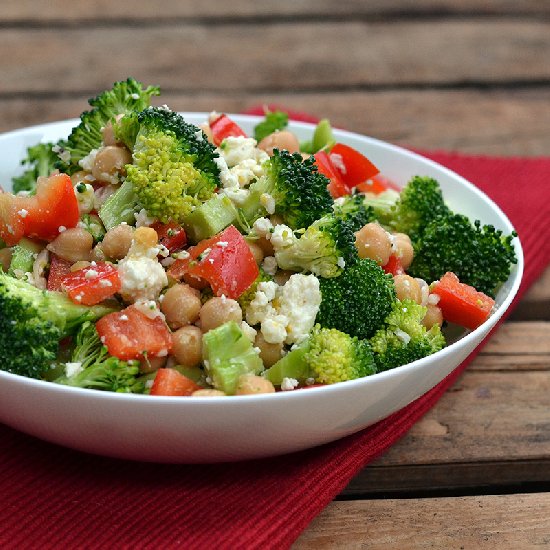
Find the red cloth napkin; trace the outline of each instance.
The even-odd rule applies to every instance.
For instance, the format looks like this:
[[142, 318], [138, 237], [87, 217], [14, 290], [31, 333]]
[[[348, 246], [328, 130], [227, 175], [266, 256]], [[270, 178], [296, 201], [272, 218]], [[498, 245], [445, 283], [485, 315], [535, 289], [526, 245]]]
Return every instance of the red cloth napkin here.
[[[277, 458], [222, 465], [159, 465], [127, 462], [84, 454], [39, 441], [6, 427], [0, 427], [0, 548], [40, 547], [163, 548], [286, 548], [293, 542], [312, 520], [346, 485], [356, 473], [390, 447], [426, 412], [432, 407], [473, 358], [474, 354], [441, 383], [409, 406], [362, 432], [325, 446]], [[519, 295], [523, 294], [550, 261], [550, 202], [546, 186], [550, 171], [550, 159], [488, 158], [438, 152], [427, 155], [473, 181], [501, 206], [517, 229], [525, 249], [526, 269]]]

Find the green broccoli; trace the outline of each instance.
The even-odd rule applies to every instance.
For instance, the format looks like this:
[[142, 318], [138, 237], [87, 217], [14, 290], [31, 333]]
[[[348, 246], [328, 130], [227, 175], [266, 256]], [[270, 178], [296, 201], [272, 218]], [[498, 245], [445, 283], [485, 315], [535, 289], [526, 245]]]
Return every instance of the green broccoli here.
[[426, 226], [419, 241], [415, 242], [415, 252], [413, 261], [408, 271], [413, 276], [431, 282], [439, 279], [448, 271], [455, 273], [461, 281], [494, 298], [498, 285], [507, 280], [512, 266], [517, 260], [512, 242], [517, 233], [504, 236], [502, 231], [496, 229], [491, 225], [482, 225], [480, 221], [476, 221], [472, 224], [466, 216], [459, 214], [448, 214], [436, 218]]
[[251, 341], [243, 334], [241, 329], [235, 321], [231, 321], [209, 331], [203, 335], [203, 355], [205, 367], [215, 389], [223, 390], [227, 395], [234, 395], [238, 381], [239, 376], [249, 374], [259, 374], [263, 369], [263, 364]]
[[343, 269], [354, 264], [359, 258], [355, 244], [355, 232], [372, 219], [371, 213], [365, 207], [360, 196], [356, 196], [340, 205], [336, 205], [333, 212], [324, 216], [316, 221], [306, 229], [299, 239], [289, 246], [276, 250], [275, 257], [280, 268], [296, 271], [308, 271], [325, 278], [336, 277], [341, 274]]
[[133, 164], [126, 166], [127, 174], [125, 184], [131, 185], [139, 204], [152, 216], [164, 222], [173, 221], [183, 223], [193, 210], [212, 197], [219, 184], [219, 170], [215, 161], [217, 154], [202, 132], [195, 126], [186, 122], [180, 115], [165, 108], [156, 108], [150, 107], [138, 113], [134, 113], [122, 119], [115, 127], [115, 133], [133, 152]]
[[74, 374], [62, 376], [54, 380], [55, 383], [77, 387], [125, 393], [142, 393], [144, 389], [144, 383], [138, 379], [139, 373], [139, 361], [124, 361], [109, 355], [106, 347], [101, 342], [94, 324], [86, 321], [80, 328], [75, 338], [75, 346], [69, 363], [77, 364], [80, 368]]
[[445, 205], [439, 184], [436, 180], [428, 177], [414, 176], [401, 192], [399, 198], [392, 209], [392, 214], [389, 223], [392, 230], [407, 234], [413, 243], [419, 240], [426, 225], [438, 216], [447, 215], [450, 209]]
[[280, 111], [273, 111], [275, 112], [268, 111], [265, 115], [265, 119], [254, 127], [254, 137], [258, 143], [264, 138], [278, 130], [282, 130], [288, 126], [288, 114]]
[[74, 333], [85, 321], [94, 321], [108, 313], [112, 312], [114, 308], [102, 305], [86, 306], [74, 304], [64, 295], [57, 292], [43, 291], [23, 281], [11, 277], [0, 271], [0, 347], [1, 369], [19, 375], [35, 378], [39, 378], [55, 362], [60, 340]]
[[334, 328], [362, 339], [371, 337], [377, 329], [381, 327], [385, 319], [390, 312], [396, 299], [395, 288], [392, 276], [385, 274], [381, 267], [373, 260], [367, 259], [360, 259], [353, 265], [347, 266], [339, 277], [319, 279], [322, 298], [316, 321], [324, 328]]
[[40, 143], [28, 148], [26, 158], [21, 161], [21, 164], [27, 168], [22, 175], [12, 178], [13, 193], [17, 193], [23, 191], [31, 193], [35, 191], [38, 177], [47, 177], [55, 170], [58, 159], [57, 153], [52, 150], [54, 143]]
[[57, 166], [61, 171], [71, 174], [81, 169], [78, 163], [94, 149], [100, 148], [103, 140], [102, 128], [121, 114], [126, 115], [132, 112], [138, 112], [148, 107], [152, 96], [160, 95], [159, 87], [151, 86], [144, 89], [142, 84], [129, 77], [126, 81], [116, 82], [111, 89], [104, 92], [88, 101], [92, 109], [82, 113], [80, 124], [73, 129], [67, 140], [59, 142], [59, 161]]
[[303, 384], [310, 380], [316, 383], [330, 384], [364, 377], [376, 373], [373, 353], [367, 340], [360, 340], [336, 329], [322, 328], [317, 324], [306, 340], [278, 361], [262, 374], [276, 386], [281, 386], [284, 378], [293, 378]]
[[383, 371], [407, 364], [432, 354], [442, 349], [445, 345], [445, 340], [438, 324], [434, 325], [429, 331], [421, 323], [427, 309], [411, 300], [406, 299], [402, 301], [396, 301], [392, 310], [385, 321], [385, 326], [379, 329], [370, 340], [370, 344], [374, 353], [374, 358], [378, 371]]
[[392, 222], [394, 218], [396, 209], [396, 203], [398, 202], [400, 195], [397, 191], [390, 189], [378, 194], [359, 194], [358, 196], [362, 197], [364, 205], [372, 210], [374, 218], [386, 229], [391, 230], [392, 228]]
[[279, 215], [287, 225], [294, 229], [306, 228], [325, 214], [331, 212], [333, 201], [327, 188], [328, 179], [317, 171], [313, 157], [304, 160], [299, 153], [292, 154], [275, 149], [273, 155], [266, 163], [265, 174], [249, 186], [250, 194], [241, 207], [241, 211], [247, 223], [251, 226], [255, 220], [266, 213], [261, 201], [262, 195], [269, 195], [273, 198], [275, 206], [275, 213]]

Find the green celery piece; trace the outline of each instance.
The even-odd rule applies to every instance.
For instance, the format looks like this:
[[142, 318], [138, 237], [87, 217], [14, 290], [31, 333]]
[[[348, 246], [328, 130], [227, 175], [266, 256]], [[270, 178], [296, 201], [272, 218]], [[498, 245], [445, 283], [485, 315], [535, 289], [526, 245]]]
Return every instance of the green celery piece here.
[[243, 334], [241, 329], [235, 321], [230, 321], [208, 332], [203, 335], [203, 355], [206, 368], [213, 385], [217, 389], [224, 391], [228, 395], [234, 395], [239, 376], [249, 374], [259, 374], [263, 369], [263, 363], [253, 346], [252, 342]]
[[314, 153], [322, 149], [328, 148], [329, 150], [336, 142], [336, 141], [332, 131], [332, 128], [328, 119], [322, 119], [317, 125], [314, 132], [312, 142], [312, 148]]
[[32, 272], [34, 263], [36, 256], [41, 250], [42, 246], [26, 238], [22, 238], [13, 248], [12, 256], [8, 274], [17, 278], [21, 278], [23, 273]]
[[135, 225], [135, 219], [134, 214], [139, 211], [137, 198], [134, 192], [133, 184], [127, 179], [116, 192], [107, 199], [100, 209], [99, 216], [104, 226], [107, 231], [119, 225], [124, 222], [130, 225]]
[[302, 345], [292, 350], [280, 359], [273, 365], [263, 373], [264, 377], [276, 386], [280, 386], [284, 378], [293, 378], [302, 382], [310, 376], [309, 366], [305, 359], [305, 356], [308, 349], [308, 345]]
[[237, 219], [238, 214], [237, 210], [229, 198], [224, 195], [215, 195], [193, 210], [183, 221], [183, 226], [190, 241], [196, 243], [204, 239], [212, 236], [218, 233], [231, 224]]

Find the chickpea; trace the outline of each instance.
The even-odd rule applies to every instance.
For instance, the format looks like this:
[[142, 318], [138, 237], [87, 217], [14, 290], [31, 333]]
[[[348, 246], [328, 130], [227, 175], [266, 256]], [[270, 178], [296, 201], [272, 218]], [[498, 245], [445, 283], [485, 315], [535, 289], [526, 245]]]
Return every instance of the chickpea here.
[[89, 172], [87, 172], [82, 170], [74, 173], [71, 177], [71, 181], [73, 185], [74, 186], [78, 184], [79, 183], [91, 183], [85, 178], [90, 175]]
[[203, 332], [205, 333], [229, 321], [235, 321], [240, 324], [242, 320], [242, 311], [240, 306], [237, 301], [223, 297], [212, 297], [202, 307], [200, 311], [200, 325]]
[[121, 224], [107, 231], [102, 242], [102, 251], [108, 258], [119, 260], [126, 256], [131, 246], [134, 234], [134, 229], [130, 226], [126, 224]]
[[390, 238], [387, 232], [377, 223], [368, 223], [359, 230], [356, 234], [356, 245], [360, 258], [369, 258], [374, 260], [381, 266], [385, 265], [388, 261], [392, 251]]
[[235, 395], [247, 395], [269, 393], [274, 393], [275, 389], [272, 383], [268, 380], [259, 376], [251, 375], [241, 375], [238, 380]]
[[432, 304], [427, 304], [427, 311], [421, 323], [429, 330], [432, 326], [437, 325], [441, 326], [443, 322], [443, 317], [441, 308], [439, 306]]
[[173, 330], [195, 322], [198, 319], [201, 306], [200, 292], [186, 284], [176, 284], [168, 289], [164, 296], [161, 306], [161, 310], [165, 315], [167, 323]]
[[264, 256], [273, 256], [274, 254], [274, 248], [270, 240], [269, 240], [264, 237], [260, 237], [256, 242], [257, 246], [259, 246], [263, 252]]
[[397, 256], [400, 260], [402, 267], [406, 270], [411, 265], [413, 258], [413, 253], [414, 255], [412, 244], [409, 236], [403, 233], [397, 233], [393, 235], [393, 242], [395, 251]]
[[99, 261], [105, 261], [107, 257], [103, 250], [102, 245], [102, 243], [98, 243], [92, 250], [90, 256], [90, 260], [98, 262]]
[[295, 153], [300, 151], [300, 145], [296, 136], [292, 132], [285, 130], [277, 131], [263, 138], [258, 145], [258, 148], [263, 150], [271, 156], [274, 149], [285, 150], [291, 153]]
[[0, 249], [0, 265], [4, 271], [8, 270], [11, 263], [11, 260], [13, 252], [11, 248], [2, 248], [4, 249]]
[[258, 332], [256, 336], [254, 345], [260, 349], [260, 353], [259, 355], [263, 362], [265, 367], [268, 368], [274, 364], [281, 358], [282, 354], [283, 344], [279, 343], [273, 344], [266, 341], [261, 332]]
[[214, 143], [214, 140], [212, 131], [209, 124], [207, 122], [200, 124], [199, 127], [206, 136], [208, 140], [210, 143]]
[[100, 149], [96, 155], [92, 169], [92, 174], [96, 180], [110, 182], [112, 177], [117, 174], [125, 174], [125, 165], [132, 163], [132, 157], [130, 151], [124, 147], [120, 147], [109, 145]]
[[193, 397], [211, 397], [226, 396], [226, 393], [220, 390], [212, 389], [199, 389], [201, 390], [197, 390], [190, 395]]
[[140, 360], [139, 370], [143, 374], [150, 373], [164, 367], [167, 361], [167, 357], [145, 357]]
[[158, 242], [158, 235], [156, 231], [152, 228], [148, 227], [140, 227], [135, 230], [133, 236], [133, 240], [138, 244], [145, 247], [150, 248], [156, 246]]
[[172, 333], [173, 347], [172, 353], [178, 364], [187, 367], [194, 367], [199, 365], [202, 359], [202, 332], [198, 327], [191, 325], [187, 325]]
[[394, 281], [397, 297], [399, 300], [410, 299], [421, 305], [422, 301], [422, 293], [420, 283], [414, 278], [406, 274], [394, 275]]
[[73, 263], [83, 260], [89, 261], [93, 243], [93, 238], [91, 234], [84, 229], [79, 227], [67, 229], [59, 234], [52, 242], [47, 245], [47, 249], [63, 259]]
[[247, 243], [253, 255], [255, 260], [258, 265], [262, 265], [261, 264], [264, 258], [264, 253], [260, 245], [253, 241], [252, 241], [247, 242]]
[[113, 146], [118, 144], [114, 134], [114, 129], [111, 122], [109, 122], [102, 128], [103, 142], [104, 146]]

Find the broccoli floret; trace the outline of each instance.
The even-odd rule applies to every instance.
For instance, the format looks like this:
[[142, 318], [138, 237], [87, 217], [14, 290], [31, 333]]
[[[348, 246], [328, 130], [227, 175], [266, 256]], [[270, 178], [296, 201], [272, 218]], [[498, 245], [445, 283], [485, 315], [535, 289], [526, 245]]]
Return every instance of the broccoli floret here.
[[54, 382], [69, 386], [127, 393], [141, 393], [144, 389], [143, 383], [138, 379], [139, 371], [139, 361], [124, 361], [109, 355], [106, 347], [101, 342], [98, 334], [93, 323], [87, 321], [80, 328], [75, 338], [75, 346], [70, 363], [80, 363], [80, 369], [74, 374], [57, 378]]
[[427, 309], [411, 300], [406, 299], [402, 301], [396, 301], [392, 310], [385, 321], [385, 327], [378, 330], [370, 340], [371, 347], [374, 352], [374, 358], [378, 371], [385, 371], [417, 360], [432, 354], [442, 349], [445, 345], [445, 340], [438, 324], [434, 325], [429, 331], [421, 323]]
[[43, 291], [23, 281], [8, 276], [0, 271], [0, 353], [1, 363], [0, 368], [12, 373], [37, 379], [55, 362], [60, 340], [76, 331], [80, 325], [87, 321], [94, 321], [113, 311], [112, 307], [98, 305], [90, 307], [74, 304], [64, 295], [57, 292]]
[[214, 387], [230, 395], [234, 395], [238, 381], [239, 376], [249, 374], [259, 374], [263, 369], [263, 364], [251, 341], [243, 334], [241, 329], [235, 321], [231, 321], [209, 331], [203, 335], [203, 354], [205, 366]]
[[325, 278], [336, 277], [342, 273], [343, 269], [356, 263], [359, 258], [355, 244], [355, 232], [369, 221], [370, 216], [361, 199], [357, 197], [335, 208], [333, 212], [324, 216], [308, 227], [299, 239], [289, 246], [276, 250], [275, 257], [280, 268], [296, 271], [308, 271]]
[[103, 140], [102, 130], [109, 122], [113, 122], [118, 115], [141, 111], [150, 105], [151, 96], [159, 95], [160, 91], [158, 87], [152, 85], [143, 90], [143, 85], [132, 78], [129, 78], [125, 81], [116, 82], [111, 89], [104, 92], [88, 101], [92, 109], [82, 113], [80, 124], [73, 129], [67, 140], [59, 143], [62, 148], [60, 152], [58, 166], [63, 172], [72, 173], [81, 169], [77, 163], [89, 154], [92, 150], [100, 147]]
[[455, 273], [461, 281], [494, 298], [498, 285], [507, 280], [512, 266], [517, 260], [512, 241], [517, 233], [504, 236], [502, 231], [496, 229], [491, 225], [482, 225], [480, 221], [476, 221], [472, 224], [466, 216], [459, 214], [448, 214], [437, 218], [424, 229], [421, 239], [415, 243], [415, 252], [413, 262], [408, 270], [411, 275], [431, 282], [439, 279], [448, 271]]
[[312, 157], [305, 160], [297, 153], [291, 154], [287, 151], [280, 151], [275, 149], [272, 157], [265, 164], [265, 174], [249, 186], [250, 194], [242, 206], [242, 213], [247, 222], [251, 226], [255, 220], [265, 214], [265, 210], [261, 203], [261, 196], [268, 193], [275, 201], [275, 212], [283, 219], [284, 223], [294, 229], [306, 228], [325, 214], [331, 212], [333, 202], [327, 187], [329, 182], [327, 178], [318, 172]]
[[390, 312], [396, 299], [395, 288], [392, 276], [385, 274], [381, 267], [373, 260], [367, 259], [360, 259], [353, 265], [345, 268], [339, 277], [319, 279], [322, 299], [316, 321], [323, 327], [337, 329], [362, 339], [371, 337], [377, 329], [381, 327], [385, 319]]
[[449, 214], [449, 208], [445, 205], [439, 184], [436, 180], [426, 177], [415, 176], [401, 191], [399, 199], [392, 210], [391, 228], [395, 231], [407, 234], [413, 243], [419, 240], [426, 225], [438, 216]]
[[288, 126], [288, 114], [284, 112], [278, 111], [270, 112], [269, 110], [265, 115], [265, 119], [254, 127], [254, 137], [258, 143], [264, 138], [278, 130], [282, 130]]
[[152, 216], [164, 222], [173, 221], [183, 223], [185, 219], [194, 209], [213, 196], [215, 190], [219, 185], [219, 170], [215, 162], [216, 155], [214, 147], [197, 127], [186, 122], [180, 115], [165, 108], [154, 108], [150, 107], [139, 113], [127, 116], [115, 127], [115, 131], [133, 151], [133, 164], [126, 166], [127, 173], [126, 182], [131, 184], [140, 205]]
[[34, 192], [36, 188], [36, 182], [39, 177], [48, 177], [56, 167], [56, 163], [58, 160], [58, 155], [52, 150], [54, 143], [40, 143], [28, 148], [26, 158], [21, 161], [21, 164], [27, 168], [22, 175], [12, 178], [13, 193], [17, 193], [21, 191]]
[[364, 206], [371, 208], [375, 219], [384, 227], [390, 231], [392, 228], [392, 222], [395, 216], [396, 204], [398, 202], [400, 195], [397, 191], [390, 189], [378, 194], [372, 194], [358, 195], [363, 198]]
[[330, 384], [359, 378], [374, 374], [376, 370], [373, 353], [367, 340], [360, 340], [336, 329], [321, 328], [318, 324], [310, 334], [307, 352], [305, 354], [305, 360], [309, 366], [311, 376], [317, 383]]

